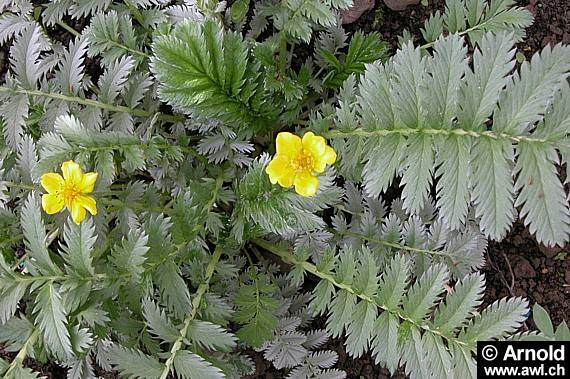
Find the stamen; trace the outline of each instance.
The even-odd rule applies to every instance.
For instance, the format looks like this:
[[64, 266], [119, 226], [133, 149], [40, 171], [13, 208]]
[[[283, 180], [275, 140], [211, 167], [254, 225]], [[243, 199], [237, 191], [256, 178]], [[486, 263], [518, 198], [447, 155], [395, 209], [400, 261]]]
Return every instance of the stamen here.
[[312, 154], [301, 151], [299, 154], [292, 159], [291, 164], [295, 171], [299, 172], [300, 171], [312, 171], [313, 165], [313, 158]]

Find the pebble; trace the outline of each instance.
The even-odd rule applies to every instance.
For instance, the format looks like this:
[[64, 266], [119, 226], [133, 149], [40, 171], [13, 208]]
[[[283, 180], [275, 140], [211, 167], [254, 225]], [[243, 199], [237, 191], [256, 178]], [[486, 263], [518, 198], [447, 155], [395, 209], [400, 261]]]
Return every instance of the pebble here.
[[551, 32], [557, 35], [561, 35], [563, 34], [563, 30], [560, 28], [554, 25], [550, 25], [549, 29], [550, 29]]
[[536, 276], [536, 273], [534, 269], [527, 259], [520, 257], [516, 263], [515, 262], [514, 268], [513, 270], [516, 278], [532, 278]]
[[551, 259], [555, 257], [561, 250], [561, 248], [557, 246], [552, 247], [548, 247], [541, 244], [539, 246], [540, 251], [549, 258]]

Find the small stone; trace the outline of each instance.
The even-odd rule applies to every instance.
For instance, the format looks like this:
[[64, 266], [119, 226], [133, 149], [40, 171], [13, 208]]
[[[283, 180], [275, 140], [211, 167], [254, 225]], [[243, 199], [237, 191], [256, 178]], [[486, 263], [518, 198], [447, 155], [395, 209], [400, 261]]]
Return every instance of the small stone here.
[[550, 29], [551, 32], [557, 35], [561, 35], [563, 34], [563, 30], [560, 28], [554, 25], [550, 25], [549, 29]]
[[555, 257], [561, 250], [561, 248], [557, 246], [551, 247], [546, 246], [542, 244], [539, 245], [539, 250], [546, 256], [551, 259]]
[[342, 24], [349, 24], [354, 22], [360, 18], [365, 12], [374, 8], [375, 4], [375, 0], [355, 0], [350, 8], [341, 11], [340, 13], [342, 21]]
[[565, 282], [570, 285], [570, 269], [567, 269], [565, 272]]
[[519, 259], [514, 266], [513, 270], [516, 278], [532, 278], [536, 276], [536, 273], [529, 261], [524, 258], [520, 257]]
[[421, 1], [419, 0], [384, 0], [385, 4], [391, 9], [396, 11], [400, 11], [403, 10], [410, 5], [414, 5], [419, 3]]

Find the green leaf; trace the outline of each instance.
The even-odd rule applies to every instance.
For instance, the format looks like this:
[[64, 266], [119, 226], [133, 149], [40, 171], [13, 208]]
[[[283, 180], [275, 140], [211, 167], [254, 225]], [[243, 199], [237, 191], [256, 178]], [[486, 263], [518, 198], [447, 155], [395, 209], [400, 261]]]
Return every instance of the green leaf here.
[[310, 306], [314, 316], [319, 315], [324, 313], [328, 306], [331, 301], [332, 296], [335, 294], [335, 289], [333, 284], [328, 281], [322, 280], [315, 286], [313, 291]]
[[236, 345], [236, 339], [234, 335], [228, 332], [220, 326], [207, 321], [193, 320], [189, 326], [187, 331], [186, 338], [200, 346], [208, 350], [223, 351], [231, 351]]
[[183, 379], [192, 379], [196, 378], [205, 379], [221, 379], [226, 377], [221, 370], [199, 356], [188, 351], [182, 350], [176, 353], [174, 360], [174, 368], [179, 377]]
[[8, 369], [9, 365], [9, 363], [5, 360], [1, 358], [0, 359], [0, 374], [2, 374]]
[[279, 306], [278, 301], [270, 297], [274, 290], [274, 286], [264, 285], [257, 281], [254, 284], [241, 286], [234, 301], [238, 309], [234, 315], [234, 320], [243, 325], [236, 334], [239, 339], [254, 347], [259, 347], [266, 341], [272, 338], [275, 330], [278, 324], [278, 319], [272, 314]]
[[429, 377], [428, 364], [429, 363], [425, 358], [426, 353], [423, 346], [420, 332], [414, 325], [410, 329], [410, 336], [403, 341], [403, 345], [401, 347], [402, 363], [405, 363], [405, 373], [409, 375], [412, 378], [416, 378], [420, 379]]
[[532, 234], [536, 234], [537, 241], [549, 245], [557, 244], [561, 246], [565, 245], [570, 236], [570, 210], [566, 193], [557, 173], [558, 153], [554, 148], [547, 145], [532, 144], [522, 141], [516, 147], [518, 155], [515, 170], [518, 174], [515, 189], [519, 194], [515, 203], [515, 207], [521, 206], [520, 217], [524, 219], [525, 226], [529, 226], [529, 230]]
[[441, 144], [439, 151], [439, 158], [441, 162], [436, 171], [436, 177], [439, 177], [436, 188], [437, 192], [437, 202], [443, 222], [452, 229], [456, 230], [465, 224], [467, 216], [469, 203], [469, 182], [468, 178], [469, 166], [469, 147], [467, 138], [451, 135], [446, 138]]
[[433, 377], [441, 378], [448, 377], [451, 371], [452, 361], [451, 357], [442, 338], [438, 335], [429, 332], [425, 332], [422, 337], [422, 344], [426, 354], [426, 359], [428, 363], [429, 370]]
[[409, 278], [411, 268], [410, 265], [410, 261], [404, 255], [396, 254], [391, 260], [382, 277], [380, 285], [379, 284], [380, 292], [378, 298], [380, 303], [389, 310], [396, 310], [402, 301]]
[[460, 104], [461, 108], [458, 117], [459, 124], [468, 130], [481, 129], [484, 123], [491, 114], [493, 110], [501, 92], [508, 82], [510, 73], [515, 63], [513, 59], [515, 51], [513, 47], [514, 42], [512, 34], [502, 33], [496, 34], [486, 33], [473, 54], [473, 71], [467, 70], [465, 76], [465, 83], [461, 88]]
[[154, 272], [155, 276], [155, 283], [159, 289], [163, 300], [164, 300], [168, 308], [177, 318], [182, 319], [191, 312], [191, 301], [189, 292], [186, 284], [181, 276], [180, 269], [177, 264], [169, 260], [163, 264], [159, 265]]
[[493, 117], [493, 130], [507, 133], [520, 134], [530, 130], [535, 122], [540, 121], [546, 109], [570, 73], [570, 47], [560, 44], [553, 47], [546, 46], [540, 53], [536, 53], [532, 58], [531, 62], [523, 62], [520, 71], [520, 75], [515, 75], [500, 99]]
[[[360, 74], [364, 72], [365, 64], [372, 63], [384, 57], [388, 46], [381, 39], [379, 33], [364, 34], [358, 31], [352, 36], [348, 49], [348, 51], [341, 64], [335, 57], [334, 59], [338, 64], [333, 65], [333, 70], [325, 77], [324, 81], [325, 85], [335, 88], [340, 87], [345, 80], [352, 74]], [[320, 51], [321, 55], [324, 50]]]
[[396, 134], [379, 139], [378, 144], [365, 158], [366, 162], [363, 171], [363, 180], [367, 194], [373, 197], [377, 197], [390, 186], [394, 177], [397, 173], [403, 158], [407, 145], [406, 137]]
[[63, 235], [66, 245], [62, 247], [61, 255], [72, 271], [77, 275], [88, 278], [93, 276], [95, 272], [92, 261], [92, 254], [94, 245], [96, 240], [95, 229], [92, 218], [88, 218], [79, 225], [75, 224], [70, 218], [65, 226]]
[[454, 341], [451, 341], [449, 346], [454, 360], [453, 377], [471, 379], [477, 379], [477, 369], [475, 361], [473, 358], [471, 349]]
[[179, 330], [174, 326], [172, 322], [165, 313], [155, 302], [148, 298], [144, 298], [142, 302], [142, 312], [147, 324], [149, 332], [167, 342], [175, 342], [180, 336]]
[[440, 295], [444, 290], [444, 286], [449, 277], [449, 273], [447, 269], [444, 265], [438, 264], [430, 267], [409, 290], [403, 304], [403, 313], [408, 316], [411, 320], [418, 322], [422, 320], [437, 301]]
[[359, 88], [359, 92], [357, 96], [356, 104], [362, 117], [361, 123], [366, 130], [386, 129], [394, 129], [396, 122], [394, 103], [395, 99], [392, 93], [391, 82], [393, 78], [393, 66], [390, 62], [385, 64], [368, 64], [364, 73], [360, 79]]
[[398, 125], [401, 124], [405, 127], [415, 129], [424, 127], [425, 108], [422, 103], [426, 100], [422, 98], [422, 87], [425, 83], [426, 76], [425, 65], [425, 59], [422, 59], [420, 48], [414, 48], [410, 41], [396, 54], [393, 60], [394, 70], [397, 80], [397, 82], [392, 89], [392, 93], [395, 99], [395, 104], [396, 114], [399, 120]]
[[217, 23], [209, 21], [202, 24], [189, 21], [178, 24], [170, 35], [157, 37], [153, 44], [154, 55], [151, 61], [151, 67], [160, 84], [159, 95], [164, 101], [176, 107], [190, 111], [199, 116], [217, 119], [228, 124], [235, 124], [239, 127], [246, 125], [256, 129], [263, 129], [273, 123], [276, 116], [273, 107], [254, 103], [251, 98], [256, 90], [257, 73], [249, 72], [253, 68], [248, 66], [249, 48], [240, 35], [223, 31]]
[[134, 229], [128, 234], [127, 238], [123, 238], [121, 244], [116, 246], [115, 247], [112, 252], [112, 260], [119, 274], [127, 275], [133, 283], [138, 283], [144, 270], [143, 265], [146, 259], [145, 255], [149, 248], [146, 246], [148, 238], [142, 231]]
[[518, 329], [521, 324], [526, 320], [528, 312], [528, 301], [518, 297], [514, 298], [497, 300], [493, 303], [471, 321], [469, 325], [460, 333], [459, 340], [468, 343], [470, 347], [474, 347], [476, 341], [485, 341], [491, 338], [498, 338]]
[[539, 330], [545, 335], [550, 337], [554, 336], [554, 329], [550, 317], [545, 309], [537, 303], [533, 306], [532, 311], [533, 319]]
[[423, 206], [428, 196], [429, 188], [431, 184], [432, 173], [434, 165], [434, 161], [433, 140], [431, 136], [426, 134], [416, 134], [408, 139], [408, 148], [409, 154], [405, 157], [404, 164], [406, 168], [403, 175], [401, 183], [404, 186], [402, 194], [404, 209], [412, 213], [418, 213]]
[[335, 338], [341, 336], [345, 327], [351, 323], [357, 297], [346, 290], [339, 290], [337, 295], [333, 300], [330, 307], [330, 312], [326, 326], [327, 331]]
[[485, 283], [484, 278], [481, 274], [473, 273], [468, 275], [456, 284], [452, 293], [448, 295], [444, 304], [439, 305], [434, 315], [433, 327], [443, 334], [448, 335], [464, 325], [481, 303]]
[[4, 94], [0, 96], [0, 113], [3, 117], [3, 122], [1, 123], [4, 131], [4, 137], [7, 143], [12, 149], [17, 150], [20, 143], [21, 143], [29, 112], [29, 97], [26, 95], [6, 95]]
[[57, 275], [61, 273], [59, 269], [53, 262], [50, 257], [46, 242], [47, 236], [41, 213], [41, 209], [40, 204], [34, 192], [30, 192], [22, 208], [21, 215], [21, 224], [24, 236], [24, 241], [27, 252], [35, 262], [29, 263], [37, 267], [38, 270], [45, 275]]
[[357, 358], [363, 355], [368, 350], [373, 328], [377, 313], [377, 308], [375, 304], [367, 301], [360, 301], [356, 306], [352, 315], [352, 318], [347, 328], [347, 332], [346, 347], [347, 351], [352, 357]]
[[442, 128], [448, 129], [452, 127], [454, 119], [457, 113], [460, 87], [463, 76], [468, 67], [466, 57], [467, 49], [463, 39], [457, 35], [452, 35], [446, 38], [439, 38], [434, 45], [434, 49], [433, 58], [428, 58], [428, 71], [427, 88], [429, 89], [427, 94], [429, 107], [428, 108], [428, 122], [430, 126], [437, 129]]
[[58, 291], [50, 281], [41, 287], [37, 294], [35, 307], [33, 311], [36, 316], [36, 322], [38, 327], [41, 332], [46, 346], [49, 351], [60, 360], [67, 360], [72, 354], [70, 335], [67, 326], [67, 315]]
[[4, 276], [0, 276], [0, 298], [0, 325], [4, 325], [16, 312], [19, 303], [28, 288], [29, 282], [19, 282], [15, 280], [11, 280], [12, 278]]
[[372, 298], [375, 297], [378, 289], [378, 270], [374, 256], [372, 252], [366, 248], [364, 248], [360, 255], [354, 282], [354, 287], [359, 294], [362, 294]]
[[0, 341], [4, 346], [5, 351], [12, 352], [19, 352], [28, 340], [35, 328], [34, 326], [26, 317], [16, 316], [10, 319], [5, 323], [1, 325], [0, 332]]
[[250, 1], [251, 0], [237, 0], [231, 5], [230, 12], [230, 18], [232, 22], [237, 23], [241, 22], [246, 16], [249, 9]]
[[569, 341], [570, 339], [570, 330], [567, 325], [564, 319], [561, 324], [560, 323], [555, 332], [555, 339], [558, 341]]
[[509, 142], [493, 140], [486, 138], [479, 138], [472, 150], [473, 174], [472, 172], [473, 195], [477, 217], [481, 217], [480, 224], [481, 230], [486, 236], [496, 240], [503, 238], [515, 219], [514, 201], [514, 186], [511, 174], [512, 172], [511, 162], [514, 156], [513, 147]]
[[399, 321], [398, 317], [385, 310], [376, 320], [373, 327], [373, 338], [372, 343], [373, 355], [376, 364], [381, 363], [387, 367], [391, 374], [393, 374], [397, 368], [399, 360], [398, 335]]
[[111, 63], [100, 78], [98, 84], [100, 93], [99, 94], [99, 101], [106, 103], [113, 103], [126, 84], [129, 75], [135, 65], [134, 60], [128, 56], [123, 57]]
[[112, 363], [122, 376], [129, 378], [154, 379], [159, 378], [165, 366], [156, 359], [146, 355], [139, 350], [123, 347], [119, 345], [114, 345], [109, 352], [108, 357]]
[[462, 0], [447, 0], [446, 3], [444, 18], [444, 22], [446, 27], [450, 33], [456, 33], [465, 29], [466, 27], [466, 11], [464, 3]]

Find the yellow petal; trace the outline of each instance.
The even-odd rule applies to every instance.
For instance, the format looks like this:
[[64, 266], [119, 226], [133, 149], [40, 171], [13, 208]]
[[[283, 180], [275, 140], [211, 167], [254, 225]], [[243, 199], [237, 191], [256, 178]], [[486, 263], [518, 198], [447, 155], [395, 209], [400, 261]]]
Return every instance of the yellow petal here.
[[337, 155], [334, 149], [331, 147], [327, 145], [325, 151], [324, 157], [326, 164], [331, 165], [335, 163], [336, 161]]
[[303, 146], [301, 138], [291, 133], [287, 132], [282, 132], [277, 135], [276, 142], [276, 147], [277, 155], [281, 155], [289, 157], [293, 157], [299, 154]]
[[318, 186], [318, 179], [307, 172], [303, 172], [297, 174], [294, 181], [295, 190], [298, 194], [302, 196], [309, 197], [314, 196], [317, 190]]
[[91, 213], [92, 215], [96, 215], [97, 213], [96, 202], [94, 198], [90, 196], [80, 195], [79, 195], [75, 201], [76, 202]]
[[286, 175], [281, 176], [278, 181], [279, 185], [280, 185], [285, 188], [291, 187], [294, 183], [295, 176], [295, 172], [293, 170]]
[[270, 163], [266, 167], [265, 171], [269, 176], [269, 178], [272, 184], [278, 183], [284, 187], [290, 187], [293, 183], [295, 173], [290, 163], [290, 159], [288, 157], [281, 155], [276, 155]]
[[80, 224], [82, 222], [86, 215], [86, 211], [85, 209], [78, 201], [74, 201], [71, 206], [71, 215], [72, 219], [76, 224]]
[[93, 192], [94, 186], [98, 176], [98, 173], [94, 172], [91, 172], [83, 174], [81, 182], [79, 187], [80, 187], [82, 193], [89, 193]]
[[46, 213], [50, 214], [54, 214], [59, 212], [63, 209], [64, 205], [63, 197], [55, 194], [46, 194], [42, 195], [42, 207]]
[[56, 173], [46, 173], [41, 176], [41, 184], [44, 189], [49, 193], [54, 193], [58, 192], [62, 189], [65, 184], [64, 180], [62, 176]]
[[324, 138], [320, 136], [316, 136], [311, 132], [307, 132], [303, 137], [302, 141], [303, 149], [308, 152], [312, 155], [314, 160], [320, 157], [325, 154], [326, 146], [326, 142]]
[[72, 161], [67, 161], [62, 164], [61, 169], [63, 174], [63, 178], [67, 181], [74, 183], [80, 183], [82, 178], [82, 171], [79, 165]]

